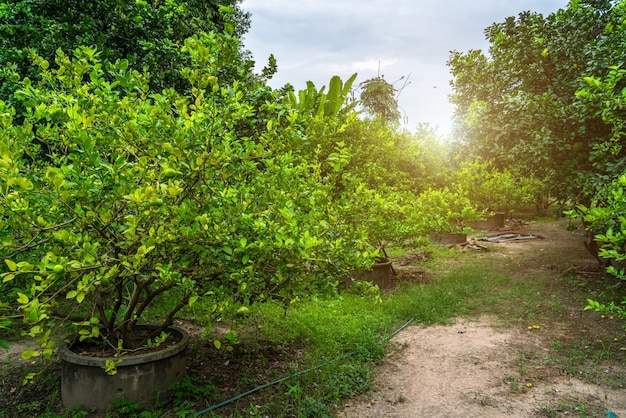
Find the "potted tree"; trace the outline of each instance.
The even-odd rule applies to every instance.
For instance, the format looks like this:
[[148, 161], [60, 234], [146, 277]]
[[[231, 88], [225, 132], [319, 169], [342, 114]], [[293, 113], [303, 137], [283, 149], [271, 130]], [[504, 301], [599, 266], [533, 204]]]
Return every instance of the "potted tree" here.
[[[129, 69], [127, 62], [101, 63], [94, 48], [78, 47], [72, 59], [59, 51], [54, 70], [42, 57], [35, 60], [41, 68], [41, 83], [22, 80], [14, 96], [26, 110], [19, 118], [11, 106], [0, 101], [0, 213], [2, 310], [22, 316], [26, 334], [36, 339], [41, 348], [23, 352], [23, 359], [53, 356], [60, 335], [72, 335], [60, 351], [63, 361], [73, 363], [65, 368], [62, 392], [65, 404], [107, 408], [113, 398], [124, 396], [143, 401], [184, 373], [184, 365], [169, 365], [172, 360], [159, 349], [171, 347], [174, 355], [184, 357], [186, 336], [172, 325], [176, 315], [202, 298], [207, 310], [218, 313], [228, 305], [278, 299], [288, 304], [302, 294], [333, 290], [329, 275], [367, 264], [371, 258], [359, 233], [339, 224], [329, 229], [329, 220], [341, 216], [333, 203], [329, 181], [318, 167], [281, 148], [281, 142], [272, 140], [272, 118], [264, 121], [267, 131], [254, 138], [236, 133], [248, 129], [254, 109], [243, 84], [221, 85], [218, 78], [221, 65], [238, 46], [233, 36], [205, 34], [188, 39], [181, 51], [189, 55], [191, 66], [181, 72], [191, 85], [192, 97], [184, 97], [172, 89], [149, 95], [147, 77]], [[140, 358], [153, 350], [161, 363], [148, 369], [169, 372], [143, 379], [149, 372], [137, 369]], [[100, 388], [96, 398], [73, 393], [79, 388]], [[269, 94], [263, 85], [248, 95]], [[93, 377], [104, 378], [106, 383], [86, 383]], [[88, 373], [75, 371], [82, 365], [92, 367]], [[297, 131], [289, 127], [284, 131], [295, 136]], [[146, 317], [155, 325], [145, 327]], [[148, 390], [137, 395], [133, 388]], [[128, 377], [121, 377], [128, 366]]]
[[416, 204], [416, 211], [421, 214], [423, 223], [431, 241], [436, 244], [444, 245], [457, 244], [466, 242], [466, 234], [472, 229], [469, 225], [483, 216], [481, 212], [465, 194], [457, 191], [452, 191], [446, 187], [439, 189], [429, 189], [423, 192], [418, 196]]
[[477, 160], [461, 164], [455, 183], [457, 189], [466, 193], [477, 207], [481, 209], [484, 215], [483, 219], [477, 221], [474, 226], [481, 229], [495, 229], [504, 226], [504, 220], [510, 216], [512, 208], [535, 203], [543, 188], [541, 181], [533, 176], [522, 177], [516, 176], [508, 170], [495, 168], [491, 163]]
[[415, 210], [415, 196], [412, 192], [399, 190], [395, 188], [386, 186], [379, 186], [376, 190], [363, 187], [357, 188], [360, 192], [354, 196], [355, 201], [352, 205], [351, 218], [347, 220], [353, 224], [355, 228], [363, 228], [375, 256], [374, 262], [366, 268], [359, 269], [353, 275], [354, 279], [372, 282], [382, 288], [391, 287], [394, 283], [395, 272], [392, 262], [386, 253], [386, 247], [391, 244], [396, 245], [403, 244], [405, 240], [413, 238], [423, 230], [422, 219]]
[[[185, 372], [184, 354], [188, 338], [182, 330], [173, 327], [173, 318], [183, 307], [193, 305], [199, 296], [193, 273], [186, 270], [194, 266], [182, 256], [189, 246], [180, 240], [184, 218], [179, 211], [186, 203], [185, 193], [191, 193], [190, 181], [180, 169], [181, 163], [170, 158], [167, 149], [176, 145], [159, 140], [160, 134], [150, 125], [169, 123], [166, 112], [159, 110], [159, 104], [146, 101], [146, 78], [134, 76], [125, 62], [118, 62], [106, 71], [96, 57], [96, 49], [79, 48], [74, 61], [59, 51], [57, 69], [49, 71], [49, 63], [39, 57], [43, 80], [35, 86], [26, 78], [14, 95], [26, 109], [22, 118], [13, 121], [14, 109], [1, 103], [2, 130], [0, 182], [3, 224], [1, 228], [4, 288], [14, 297], [9, 306], [22, 315], [27, 335], [37, 339], [40, 349], [24, 351], [22, 358], [51, 357], [61, 334], [71, 335], [58, 351], [63, 365], [62, 393], [65, 404], [104, 408], [120, 395], [142, 402], [150, 399], [154, 391], [162, 391]], [[164, 314], [153, 326], [139, 325], [149, 309], [157, 303], [164, 305]], [[126, 79], [116, 86], [110, 79], [113, 72]], [[162, 374], [146, 377], [149, 370], [161, 370]], [[159, 350], [156, 356], [144, 349]], [[82, 82], [87, 73], [92, 81]], [[135, 84], [137, 93], [129, 93]]]

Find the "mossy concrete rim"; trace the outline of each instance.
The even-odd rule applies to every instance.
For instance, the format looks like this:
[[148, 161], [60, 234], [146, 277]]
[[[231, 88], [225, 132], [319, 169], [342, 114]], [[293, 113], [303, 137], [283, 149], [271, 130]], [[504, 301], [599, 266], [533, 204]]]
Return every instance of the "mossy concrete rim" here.
[[[179, 327], [171, 325], [167, 329], [167, 331], [174, 331], [180, 339], [176, 344], [158, 349], [149, 353], [135, 354], [126, 353], [120, 357], [115, 357], [115, 361], [120, 360], [119, 366], [129, 366], [146, 363], [152, 361], [156, 361], [174, 356], [187, 348], [189, 341], [189, 335], [186, 331]], [[111, 360], [114, 356], [104, 357], [100, 357], [85, 355], [72, 351], [67, 344], [60, 344], [58, 348], [58, 353], [61, 360], [80, 365], [96, 367], [104, 367], [107, 360]], [[146, 324], [136, 325], [136, 329], [154, 329], [157, 325]]]

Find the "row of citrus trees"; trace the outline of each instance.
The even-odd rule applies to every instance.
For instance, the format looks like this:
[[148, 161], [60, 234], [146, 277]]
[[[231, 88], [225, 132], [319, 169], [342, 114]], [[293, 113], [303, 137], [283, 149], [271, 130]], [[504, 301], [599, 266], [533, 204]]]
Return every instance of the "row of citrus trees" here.
[[[492, 210], [533, 199], [540, 183], [531, 178], [522, 182], [506, 171], [495, 170], [487, 163], [473, 162], [454, 172], [427, 128], [414, 135], [370, 120], [361, 120], [347, 97], [355, 77], [345, 82], [334, 76], [327, 89], [312, 86], [298, 93], [272, 90], [260, 78], [243, 82], [223, 75], [238, 56], [239, 43], [231, 27], [221, 32], [204, 33], [187, 38], [179, 50], [187, 64], [177, 75], [188, 83], [185, 89], [166, 88], [156, 93], [150, 86], [150, 75], [130, 66], [126, 60], [102, 61], [96, 48], [83, 46], [66, 54], [59, 49], [54, 63], [34, 55], [38, 71], [33, 80], [9, 74], [16, 88], [10, 104], [0, 101], [0, 231], [1, 245], [0, 290], [1, 327], [22, 323], [26, 333], [38, 341], [41, 349], [24, 352], [24, 358], [52, 355], [54, 347], [52, 329], [68, 325], [83, 340], [101, 340], [121, 350], [135, 349], [162, 332], [180, 310], [201, 301], [213, 313], [271, 300], [288, 305], [309, 295], [334, 292], [338, 280], [356, 269], [369, 267], [379, 255], [379, 248], [386, 243], [403, 243], [434, 232], [460, 232]], [[170, 307], [154, 334], [140, 339], [133, 328], [152, 305], [165, 303]]]
[[[452, 100], [456, 107], [460, 148], [465, 155], [480, 155], [493, 161], [499, 167], [506, 167], [518, 173], [532, 173], [546, 179], [546, 188], [551, 196], [576, 208], [570, 214], [583, 218], [589, 234], [587, 246], [602, 263], [612, 265], [609, 272], [622, 279], [626, 278], [622, 269], [626, 255], [626, 223], [623, 216], [626, 205], [622, 191], [626, 172], [626, 149], [624, 145], [624, 88], [626, 84], [623, 66], [626, 57], [625, 42], [626, 0], [597, 1], [575, 0], [550, 15], [527, 11], [493, 24], [484, 30], [489, 49], [452, 53], [449, 63], [454, 80]], [[626, 303], [626, 294], [623, 300], [612, 304], [608, 308], [622, 312]], [[603, 307], [594, 303], [590, 307]]]

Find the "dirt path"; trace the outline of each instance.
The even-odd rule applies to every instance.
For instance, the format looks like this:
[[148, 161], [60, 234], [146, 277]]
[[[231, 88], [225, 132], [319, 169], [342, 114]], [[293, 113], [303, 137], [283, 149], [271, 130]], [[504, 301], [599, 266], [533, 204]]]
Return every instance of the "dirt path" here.
[[[577, 407], [559, 408], [563, 402], [601, 405], [619, 417], [626, 417], [626, 390], [606, 388], [591, 384], [565, 374], [557, 368], [543, 365], [542, 360], [551, 354], [555, 333], [565, 332], [572, 324], [554, 324], [549, 334], [504, 324], [498, 318], [484, 316], [476, 320], [458, 319], [454, 325], [424, 327], [417, 325], [408, 327], [392, 339], [392, 349], [385, 364], [380, 367], [373, 386], [377, 388], [373, 393], [351, 400], [345, 406], [338, 416], [354, 418], [387, 417], [392, 418], [435, 417], [517, 417], [605, 416], [603, 411], [598, 415], [587, 415], [568, 412]], [[503, 251], [482, 255], [500, 257], [512, 266], [521, 267], [520, 257], [531, 263], [522, 267], [552, 271], [556, 269], [586, 268], [595, 264], [581, 248], [580, 238], [558, 225], [550, 225], [542, 230], [546, 240], [509, 243]], [[535, 365], [542, 365], [522, 379], [518, 369], [525, 366], [519, 357], [525, 353], [533, 353]], [[538, 233], [530, 226], [527, 231]], [[581, 316], [580, 311], [571, 316]]]
[[[541, 346], [541, 342], [512, 329], [500, 329], [495, 318], [482, 318], [477, 321], [459, 321], [453, 326], [409, 327], [395, 337], [393, 341], [399, 348], [390, 355], [386, 363], [380, 369], [374, 384], [379, 388], [371, 397], [362, 397], [347, 404], [343, 416], [356, 418], [383, 417], [409, 418], [414, 417], [531, 417], [542, 407], [565, 397], [573, 399], [583, 399], [587, 402], [603, 401], [619, 416], [626, 416], [626, 392], [622, 390], [611, 390], [584, 383], [579, 380], [565, 376], [551, 376], [550, 381], [535, 382], [517, 382], [521, 393], [517, 393], [510, 388], [515, 374], [515, 360], [519, 353], [520, 345], [536, 345]], [[525, 387], [527, 383], [534, 385], [530, 388]]]

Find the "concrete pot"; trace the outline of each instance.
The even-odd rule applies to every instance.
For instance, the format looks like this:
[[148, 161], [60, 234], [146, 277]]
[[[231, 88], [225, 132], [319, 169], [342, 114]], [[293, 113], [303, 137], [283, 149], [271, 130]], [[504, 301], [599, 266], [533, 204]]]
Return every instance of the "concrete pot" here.
[[[118, 360], [111, 357], [93, 357], [73, 352], [65, 345], [59, 346], [59, 355], [62, 365], [62, 371], [61, 392], [63, 404], [67, 407], [81, 406], [86, 409], [97, 408], [101, 410], [109, 410], [116, 399], [129, 399], [146, 406], [152, 405], [157, 392], [164, 393], [174, 381], [181, 379], [186, 371], [186, 351], [189, 341], [189, 335], [185, 330], [172, 326], [167, 331], [181, 339], [177, 344], [168, 346], [161, 350], [137, 355], [124, 355], [121, 362], [117, 364], [117, 374], [108, 376], [103, 367], [107, 360]], [[139, 329], [155, 329], [152, 325], [137, 325]]]
[[370, 270], [356, 272], [355, 280], [369, 281], [377, 285], [381, 289], [385, 289], [393, 286], [394, 272], [393, 273], [392, 262], [389, 260], [385, 259], [380, 262], [374, 264]]
[[487, 230], [495, 230], [503, 227], [505, 219], [505, 212], [497, 212], [491, 216], [482, 221], [479, 221], [474, 224], [474, 229]]
[[462, 244], [467, 241], [467, 235], [459, 233], [432, 233], [429, 237], [431, 243], [435, 245], [453, 245]]

